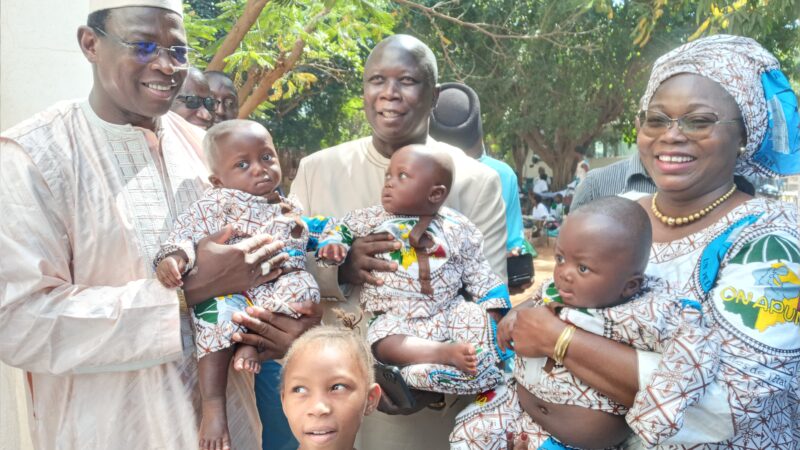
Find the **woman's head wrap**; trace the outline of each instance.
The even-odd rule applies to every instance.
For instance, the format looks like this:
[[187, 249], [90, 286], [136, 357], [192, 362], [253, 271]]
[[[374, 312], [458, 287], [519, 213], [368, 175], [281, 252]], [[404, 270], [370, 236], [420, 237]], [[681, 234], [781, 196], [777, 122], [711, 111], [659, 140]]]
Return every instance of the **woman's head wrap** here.
[[684, 44], [659, 58], [654, 64], [647, 88], [640, 104], [641, 110], [646, 110], [655, 92], [662, 82], [675, 75], [683, 73], [697, 74], [717, 82], [731, 95], [738, 105], [747, 133], [746, 150], [739, 156], [736, 172], [744, 176], [759, 175], [766, 176], [787, 175], [800, 173], [800, 119], [796, 97], [780, 68], [777, 59], [753, 39], [728, 35], [715, 35]]

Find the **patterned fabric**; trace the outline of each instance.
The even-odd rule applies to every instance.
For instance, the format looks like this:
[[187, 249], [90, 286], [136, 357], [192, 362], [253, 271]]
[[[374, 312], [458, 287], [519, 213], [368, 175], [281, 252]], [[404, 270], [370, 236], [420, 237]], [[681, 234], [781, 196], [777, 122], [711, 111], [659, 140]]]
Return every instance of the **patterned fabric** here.
[[[715, 418], [721, 423], [703, 422], [702, 427], [722, 427], [732, 422], [734, 434], [722, 442], [691, 447], [715, 449], [797, 448], [800, 441], [800, 409], [798, 378], [800, 374], [800, 316], [797, 311], [800, 288], [800, 248], [796, 208], [789, 204], [759, 198], [743, 203], [706, 230], [672, 242], [655, 244], [647, 271], [651, 275], [664, 276], [673, 287], [702, 302], [705, 316], [713, 320], [721, 335], [720, 367], [715, 379], [731, 409]], [[651, 377], [651, 382], [639, 392], [627, 418], [634, 431], [641, 436], [649, 431], [650, 419], [658, 415], [662, 404], [673, 394], [662, 390], [674, 377], [685, 375], [685, 371], [662, 362]], [[686, 443], [683, 429], [664, 444]], [[689, 430], [701, 424], [686, 424]]]
[[[175, 217], [203, 195], [208, 173], [200, 157], [203, 131], [171, 112], [161, 117], [157, 131], [105, 122], [95, 114], [86, 100], [62, 102], [3, 132], [0, 145], [0, 209], [7, 215], [0, 223], [0, 245], [4, 250], [0, 271], [0, 361], [27, 371], [25, 387], [29, 394], [27, 407], [15, 413], [3, 399], [0, 423], [27, 414], [34, 449], [182, 449], [196, 447], [200, 399], [189, 311], [181, 308], [175, 290], [166, 288], [153, 276], [152, 263], [161, 243], [168, 237]], [[228, 374], [228, 422], [233, 448], [259, 449], [261, 426], [254, 401], [252, 376], [233, 371]], [[125, 420], [111, 420], [123, 411]]]
[[569, 209], [573, 211], [585, 204], [602, 197], [631, 193], [644, 195], [656, 193], [656, 186], [644, 168], [637, 152], [625, 160], [619, 161], [607, 166], [590, 170], [585, 180], [577, 186]]
[[640, 104], [641, 110], [646, 110], [657, 88], [667, 79], [677, 74], [686, 73], [698, 74], [719, 83], [736, 101], [745, 125], [747, 134], [746, 150], [739, 158], [736, 172], [746, 176], [754, 175], [773, 176], [795, 174], [800, 170], [800, 138], [798, 132], [797, 100], [783, 74], [775, 57], [754, 40], [744, 37], [725, 35], [714, 35], [682, 45], [659, 58], [655, 63], [644, 95]]
[[464, 395], [482, 392], [495, 386], [501, 382], [502, 375], [496, 364], [500, 357], [497, 347], [492, 320], [480, 306], [472, 302], [463, 301], [451, 305], [446, 309], [430, 317], [422, 318], [408, 318], [389, 313], [376, 316], [370, 324], [367, 333], [367, 341], [371, 346], [378, 341], [390, 335], [404, 335], [415, 336], [438, 342], [469, 342], [473, 344], [479, 359], [477, 375], [472, 376], [450, 366], [442, 364], [419, 364], [403, 367], [401, 373], [409, 386], [421, 390]]
[[374, 275], [384, 281], [382, 286], [364, 285], [361, 295], [362, 306], [369, 312], [387, 312], [411, 318], [430, 317], [454, 303], [464, 301], [458, 291], [463, 287], [485, 309], [507, 309], [511, 307], [507, 289], [502, 280], [493, 273], [482, 251], [482, 235], [472, 223], [461, 214], [446, 207], [442, 207], [429, 226], [428, 233], [435, 243], [428, 251], [430, 269], [434, 295], [424, 295], [420, 291], [416, 250], [409, 243], [409, 232], [418, 221], [416, 217], [394, 215], [385, 211], [381, 205], [354, 211], [346, 215], [336, 227], [331, 227], [332, 232], [324, 235], [320, 247], [333, 242], [348, 246], [352, 239], [375, 233], [388, 232], [403, 244], [401, 249], [377, 257], [398, 263], [397, 272], [375, 272]]
[[[366, 312], [381, 313], [370, 325], [368, 332], [368, 342], [373, 343], [392, 334], [406, 334], [440, 342], [455, 341], [472, 343], [478, 352], [479, 374], [473, 377], [451, 366], [434, 364], [419, 364], [402, 368], [404, 377], [409, 385], [419, 389], [446, 393], [475, 394], [496, 385], [500, 380], [500, 371], [496, 366], [499, 361], [510, 357], [510, 353], [501, 352], [496, 343], [495, 326], [485, 311], [489, 309], [507, 309], [511, 306], [507, 288], [500, 278], [493, 274], [482, 252], [481, 232], [462, 215], [446, 207], [442, 207], [429, 226], [427, 232], [434, 244], [427, 249], [433, 294], [427, 295], [421, 292], [416, 250], [409, 242], [410, 230], [419, 222], [417, 217], [391, 215], [379, 205], [350, 212], [323, 237], [320, 246], [339, 244], [348, 247], [353, 239], [375, 233], [388, 232], [403, 244], [401, 249], [377, 257], [397, 262], [397, 272], [374, 272], [376, 276], [384, 281], [382, 286], [364, 285], [361, 292], [361, 303]], [[477, 302], [469, 304], [458, 292], [463, 287]]]
[[[299, 317], [288, 303], [310, 301], [318, 303], [320, 299], [319, 290], [313, 277], [303, 270], [305, 266], [305, 254], [309, 240], [309, 227], [301, 216], [302, 209], [293, 198], [281, 198], [279, 203], [272, 203], [267, 198], [256, 196], [235, 189], [211, 188], [176, 220], [175, 228], [155, 259], [156, 264], [165, 257], [179, 249], [188, 256], [187, 272], [193, 267], [195, 260], [195, 247], [201, 239], [220, 230], [227, 225], [233, 225], [234, 235], [227, 243], [231, 244], [256, 234], [267, 233], [285, 243], [284, 250], [290, 257], [281, 267], [289, 272], [270, 283], [265, 283], [240, 294], [217, 297], [196, 305], [192, 310], [197, 353], [198, 358], [215, 351], [230, 347], [233, 343], [231, 339], [234, 333], [244, 331], [243, 327], [231, 321], [232, 312], [243, 311], [246, 306], [253, 305], [294, 317]], [[315, 230], [324, 229], [324, 221], [314, 217], [310, 222]]]
[[[511, 431], [516, 436], [527, 434], [527, 450], [566, 450], [575, 448], [564, 445], [552, 436], [534, 421], [520, 406], [517, 391], [517, 381], [511, 378], [507, 383], [478, 395], [475, 401], [465, 408], [456, 418], [456, 424], [449, 438], [451, 450], [506, 450], [506, 434]], [[611, 447], [615, 449], [622, 447]]]
[[[660, 404], [659, 414], [639, 420], [649, 420], [647, 430], [641, 430], [640, 436], [647, 436], [651, 442], [674, 434], [682, 425], [686, 407], [696, 402], [702, 396], [718, 370], [720, 335], [704, 319], [699, 302], [679, 301], [663, 280], [646, 276], [641, 292], [627, 302], [613, 307], [596, 309], [563, 307], [559, 313], [562, 319], [582, 329], [631, 346], [638, 349], [662, 353], [663, 364], [681, 375], [670, 378], [652, 389], [666, 400]], [[554, 363], [549, 372], [544, 368], [548, 358], [531, 358], [516, 356], [514, 368], [514, 381], [542, 400], [550, 403], [577, 406], [623, 416], [629, 410], [584, 383], [561, 365]], [[563, 303], [552, 281], [547, 280], [532, 301], [535, 306], [554, 302]], [[482, 417], [474, 416], [471, 421], [491, 419], [494, 413], [482, 406]], [[474, 430], [490, 430], [491, 426], [461, 423], [462, 428]], [[493, 430], [489, 434], [504, 439], [503, 430]], [[471, 431], [472, 438], [482, 440], [490, 440]]]
[[192, 309], [197, 357], [201, 358], [209, 353], [231, 347], [234, 343], [232, 339], [233, 334], [239, 332], [245, 333], [247, 329], [232, 321], [232, 313], [244, 311], [247, 306], [256, 306], [292, 317], [300, 317], [290, 303], [308, 301], [319, 302], [319, 292], [316, 282], [311, 274], [301, 269], [283, 274], [274, 281], [257, 286], [242, 294], [234, 294], [212, 298], [196, 305]]

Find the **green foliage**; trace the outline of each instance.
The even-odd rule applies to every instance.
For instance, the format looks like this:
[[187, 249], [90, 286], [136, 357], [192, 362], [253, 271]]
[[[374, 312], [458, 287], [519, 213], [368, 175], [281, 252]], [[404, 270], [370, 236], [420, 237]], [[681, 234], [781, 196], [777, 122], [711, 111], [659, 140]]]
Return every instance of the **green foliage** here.
[[[254, 116], [274, 130], [278, 146], [312, 151], [369, 133], [360, 105], [362, 64], [373, 45], [392, 31], [417, 35], [437, 52], [441, 81], [462, 80], [477, 90], [481, 98], [487, 139], [506, 161], [519, 160], [518, 155], [509, 155], [510, 150], [531, 147], [556, 169], [558, 181], [565, 181], [571, 171], [572, 150], [590, 148], [593, 140], [635, 142], [633, 120], [652, 62], [660, 55], [693, 37], [722, 32], [752, 36], [776, 54], [796, 88], [800, 72], [800, 0], [580, 0], [462, 0], [458, 1], [420, 0], [405, 7], [388, 0], [271, 0], [235, 51], [226, 60], [226, 71], [233, 73], [240, 87], [245, 83], [250, 68], [274, 69], [299, 38], [306, 42], [298, 65], [280, 78]], [[196, 64], [204, 68], [244, 9], [246, 0], [191, 0], [186, 22], [191, 45], [202, 50]], [[456, 20], [443, 20], [442, 14]]]
[[[362, 111], [363, 105], [361, 99], [362, 87], [360, 81], [345, 83], [335, 82], [309, 93], [300, 106], [284, 114], [265, 114], [263, 118], [266, 127], [271, 130], [278, 148], [285, 149], [314, 151], [336, 145], [349, 140], [369, 135], [371, 131]], [[275, 110], [280, 111], [291, 99], [275, 104]]]
[[[557, 185], [571, 178], [574, 151], [589, 148], [594, 140], [634, 142], [633, 119], [653, 61], [662, 54], [686, 41], [711, 16], [705, 33], [730, 32], [754, 37], [776, 54], [786, 67], [797, 67], [799, 42], [798, 21], [800, 0], [784, 0], [775, 2], [751, 1], [724, 16], [713, 16], [713, 2], [708, 0], [668, 2], [664, 0], [615, 1], [537, 0], [476, 0], [448, 4], [436, 10], [466, 22], [500, 24], [503, 28], [485, 28], [495, 34], [511, 33], [527, 37], [523, 39], [507, 39], [476, 32], [471, 28], [439, 20], [415, 11], [405, 17], [402, 27], [430, 43], [440, 58], [440, 81], [463, 81], [473, 87], [480, 95], [485, 130], [492, 141], [507, 152], [523, 142], [555, 169]], [[423, 2], [430, 7], [436, 3], [432, 1]]]
[[[323, 2], [310, 0], [272, 1], [268, 2], [235, 51], [225, 59], [225, 71], [233, 75], [238, 87], [245, 85], [250, 70], [259, 69], [262, 74], [276, 68], [290, 52], [298, 39], [302, 39], [304, 46], [298, 63], [272, 84], [268, 97], [253, 114], [253, 118], [262, 121], [276, 131], [276, 143], [280, 146], [313, 150], [363, 129], [358, 126], [360, 113], [354, 112], [352, 98], [360, 96], [361, 75], [366, 54], [375, 43], [391, 32], [396, 22], [388, 1], [344, 0]], [[198, 0], [192, 5], [199, 8], [186, 15], [186, 26], [191, 46], [200, 50], [201, 55], [194, 64], [204, 69], [216, 53], [228, 32], [245, 10], [246, 0], [226, 0], [215, 2]], [[211, 2], [218, 13], [211, 19], [200, 14], [200, 7], [208, 9]]]
[[186, 0], [184, 3], [188, 4], [191, 10], [195, 12], [198, 16], [205, 19], [209, 19], [217, 16], [219, 12], [216, 7], [217, 1], [213, 0]]

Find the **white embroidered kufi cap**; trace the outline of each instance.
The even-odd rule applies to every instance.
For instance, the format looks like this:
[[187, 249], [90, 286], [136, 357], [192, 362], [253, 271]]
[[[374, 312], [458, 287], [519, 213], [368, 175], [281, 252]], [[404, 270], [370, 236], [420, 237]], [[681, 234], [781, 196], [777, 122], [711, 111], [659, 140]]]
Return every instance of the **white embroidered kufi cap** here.
[[133, 6], [155, 7], [169, 10], [183, 16], [183, 8], [181, 0], [90, 0], [90, 7], [89, 14], [101, 10]]

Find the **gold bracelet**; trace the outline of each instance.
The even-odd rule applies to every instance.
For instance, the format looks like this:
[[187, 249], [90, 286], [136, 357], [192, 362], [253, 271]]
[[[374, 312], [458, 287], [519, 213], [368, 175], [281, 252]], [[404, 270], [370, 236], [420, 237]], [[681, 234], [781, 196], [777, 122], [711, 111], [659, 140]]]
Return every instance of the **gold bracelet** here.
[[567, 349], [573, 337], [576, 327], [573, 325], [568, 325], [562, 332], [559, 337], [555, 345], [553, 353], [553, 358], [556, 363], [563, 366], [563, 360], [566, 354]]

